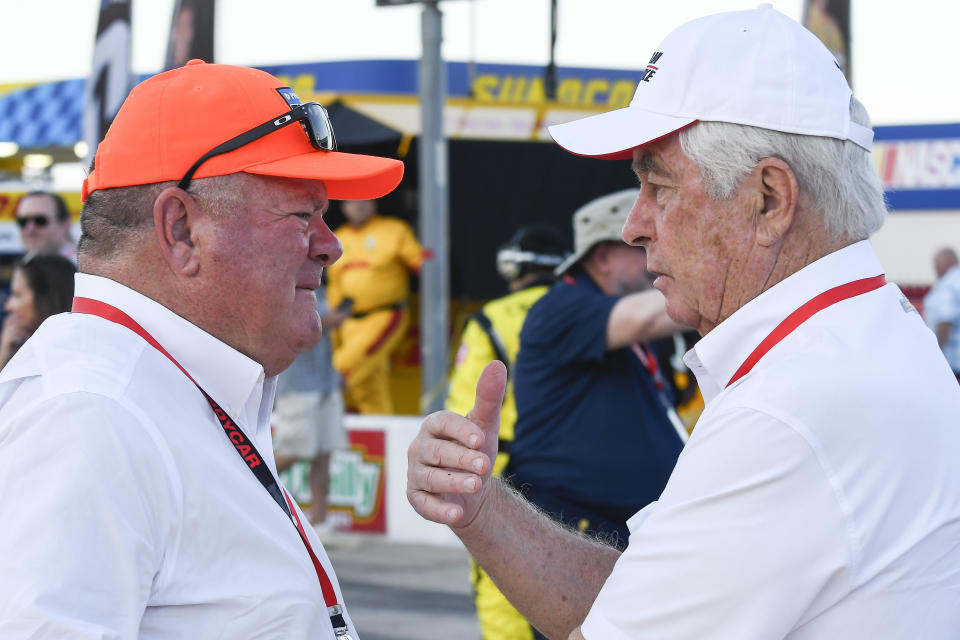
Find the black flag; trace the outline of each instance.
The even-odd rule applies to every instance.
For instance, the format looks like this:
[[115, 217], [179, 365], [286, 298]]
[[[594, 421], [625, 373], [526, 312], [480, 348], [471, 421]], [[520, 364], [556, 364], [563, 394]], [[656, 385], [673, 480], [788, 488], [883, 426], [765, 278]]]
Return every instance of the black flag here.
[[92, 69], [85, 88], [83, 126], [84, 140], [88, 144], [87, 165], [91, 166], [97, 146], [103, 137], [129, 91], [131, 85], [129, 71], [131, 39], [131, 0], [101, 0], [100, 12], [97, 27]]
[[848, 81], [852, 85], [851, 45], [850, 30], [850, 0], [805, 0], [805, 6], [803, 24], [821, 40], [836, 58]]
[[189, 60], [197, 58], [209, 63], [214, 62], [214, 34], [215, 0], [177, 0], [172, 18], [165, 64], [167, 70], [182, 66]]

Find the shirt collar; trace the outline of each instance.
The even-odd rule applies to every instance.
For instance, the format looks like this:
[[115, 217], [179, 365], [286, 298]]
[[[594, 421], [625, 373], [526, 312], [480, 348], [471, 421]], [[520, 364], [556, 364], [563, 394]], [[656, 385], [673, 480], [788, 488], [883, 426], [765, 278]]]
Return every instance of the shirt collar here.
[[587, 287], [599, 292], [604, 293], [600, 287], [590, 275], [585, 268], [581, 266], [570, 271], [569, 275], [574, 284]]
[[245, 415], [254, 424], [259, 422], [262, 400], [271, 400], [272, 385], [266, 385], [262, 366], [162, 305], [124, 285], [104, 277], [78, 273], [75, 278], [75, 295], [105, 302], [123, 311], [153, 336], [214, 400], [231, 416], [243, 424]]
[[823, 257], [791, 275], [764, 292], [740, 308], [701, 339], [684, 357], [684, 361], [697, 377], [705, 402], [709, 402], [724, 389], [738, 368], [771, 331], [790, 314], [807, 301], [829, 289], [856, 280], [875, 276], [885, 272], [868, 240], [864, 240], [850, 245]]

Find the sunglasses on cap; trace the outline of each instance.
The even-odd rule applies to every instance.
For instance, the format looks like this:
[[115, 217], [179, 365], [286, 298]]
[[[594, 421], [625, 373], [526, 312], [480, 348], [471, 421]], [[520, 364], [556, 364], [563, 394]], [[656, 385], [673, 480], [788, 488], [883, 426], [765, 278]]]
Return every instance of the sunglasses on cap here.
[[16, 221], [17, 225], [22, 229], [27, 227], [28, 224], [32, 222], [36, 227], [41, 228], [46, 227], [51, 221], [47, 216], [36, 215], [38, 216], [26, 216], [18, 217]]
[[294, 122], [300, 123], [313, 147], [318, 150], [333, 151], [337, 149], [334, 133], [327, 111], [317, 101], [294, 106], [290, 111], [251, 129], [215, 147], [205, 154], [190, 167], [178, 184], [179, 189], [188, 190], [195, 173], [204, 162], [213, 157], [233, 151], [286, 126]]

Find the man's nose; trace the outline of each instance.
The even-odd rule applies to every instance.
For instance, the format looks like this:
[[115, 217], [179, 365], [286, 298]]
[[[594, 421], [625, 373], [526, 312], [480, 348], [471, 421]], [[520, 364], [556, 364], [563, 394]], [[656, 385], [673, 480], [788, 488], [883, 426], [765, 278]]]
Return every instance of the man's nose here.
[[653, 233], [650, 214], [650, 205], [646, 191], [650, 188], [642, 186], [639, 194], [627, 218], [622, 231], [622, 237], [626, 243], [635, 246], [646, 245], [652, 238]]
[[320, 226], [311, 234], [310, 241], [310, 254], [312, 258], [320, 261], [323, 266], [328, 266], [334, 263], [342, 256], [343, 250], [342, 245], [339, 240], [333, 233], [324, 221], [320, 221]]

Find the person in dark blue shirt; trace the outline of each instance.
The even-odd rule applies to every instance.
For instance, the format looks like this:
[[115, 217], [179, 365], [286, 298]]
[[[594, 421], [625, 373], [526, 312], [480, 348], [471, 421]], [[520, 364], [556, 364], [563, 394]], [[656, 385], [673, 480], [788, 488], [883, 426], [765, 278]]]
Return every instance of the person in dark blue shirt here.
[[625, 245], [620, 232], [639, 191], [634, 188], [601, 197], [574, 213], [575, 251], [556, 271], [563, 278], [532, 307], [522, 329], [514, 379], [518, 418], [510, 463], [505, 474], [528, 499], [556, 519], [582, 531], [601, 536], [623, 549], [628, 537], [627, 519], [661, 494], [687, 436], [673, 408], [673, 395], [648, 342], [682, 329], [665, 315], [663, 296], [651, 288], [644, 248]]

